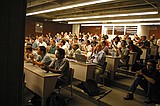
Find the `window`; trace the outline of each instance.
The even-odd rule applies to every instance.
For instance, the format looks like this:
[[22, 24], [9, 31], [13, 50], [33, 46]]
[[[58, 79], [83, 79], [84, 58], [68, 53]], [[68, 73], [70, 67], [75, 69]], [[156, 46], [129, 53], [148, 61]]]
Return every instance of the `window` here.
[[114, 29], [114, 35], [124, 35], [124, 26], [115, 26]]
[[137, 26], [126, 26], [126, 30], [125, 34], [128, 35], [133, 35], [137, 33]]
[[113, 30], [113, 26], [107, 26], [106, 29], [106, 34], [108, 35], [112, 35]]

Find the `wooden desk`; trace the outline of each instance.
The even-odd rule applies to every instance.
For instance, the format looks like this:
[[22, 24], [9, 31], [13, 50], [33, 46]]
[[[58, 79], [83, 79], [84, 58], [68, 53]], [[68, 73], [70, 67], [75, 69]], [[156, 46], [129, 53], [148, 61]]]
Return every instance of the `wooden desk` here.
[[70, 67], [74, 69], [74, 78], [75, 78], [82, 81], [86, 81], [86, 79], [93, 79], [94, 72], [96, 68], [96, 65], [94, 64], [88, 63], [84, 63], [71, 60], [69, 60], [70, 66]]
[[57, 82], [57, 77], [61, 75], [59, 74], [55, 74], [51, 72], [47, 73], [43, 70], [37, 66], [30, 63], [24, 63], [24, 68], [25, 78], [26, 84], [25, 86], [32, 91], [38, 95], [42, 98], [41, 106], [45, 106], [46, 104], [46, 100], [49, 95], [54, 91], [56, 82]]
[[141, 48], [141, 49], [143, 52], [141, 56], [140, 55], [140, 59], [146, 60], [148, 52], [148, 49], [144, 48]]
[[134, 65], [136, 61], [137, 53], [138, 52], [130, 52], [129, 56], [129, 60], [128, 64], [130, 65]]
[[[82, 81], [86, 81], [86, 79], [93, 79], [94, 72], [96, 68], [96, 64], [88, 63], [79, 62], [75, 60], [71, 59], [67, 59], [69, 60], [70, 67], [74, 69], [74, 78], [75, 78]], [[55, 54], [49, 54], [48, 52], [48, 54], [51, 58], [55, 58]]]
[[114, 74], [118, 67], [120, 61], [120, 57], [115, 56], [113, 57], [109, 55], [106, 55], [107, 69], [108, 70], [109, 70], [111, 74], [110, 79], [113, 80], [114, 78]]
[[151, 53], [150, 54], [154, 56], [156, 56], [158, 52], [158, 46], [153, 46], [149, 47], [151, 48]]

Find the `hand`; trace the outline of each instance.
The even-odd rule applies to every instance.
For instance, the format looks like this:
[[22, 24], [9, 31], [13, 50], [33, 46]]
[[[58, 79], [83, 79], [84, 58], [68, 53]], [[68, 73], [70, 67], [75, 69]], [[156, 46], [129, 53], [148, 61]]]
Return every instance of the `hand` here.
[[32, 54], [30, 54], [30, 58], [33, 59], [34, 59], [34, 55]]
[[136, 72], [136, 76], [138, 76], [142, 75], [141, 69], [140, 71], [138, 71]]

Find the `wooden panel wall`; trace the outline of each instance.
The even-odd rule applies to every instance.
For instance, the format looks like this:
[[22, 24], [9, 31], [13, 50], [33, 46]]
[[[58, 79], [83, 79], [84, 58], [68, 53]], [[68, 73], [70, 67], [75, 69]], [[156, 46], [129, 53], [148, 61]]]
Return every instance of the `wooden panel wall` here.
[[156, 39], [160, 39], [160, 26], [150, 26], [149, 35], [150, 37], [153, 33], [155, 35]]
[[[53, 36], [54, 35], [58, 32], [58, 33], [63, 31], [64, 32], [71, 32], [72, 30], [72, 25], [67, 24], [63, 24], [57, 23], [50, 21], [44, 21], [44, 19], [37, 18], [31, 17], [26, 17], [26, 22], [25, 31], [25, 35], [27, 36], [31, 34], [39, 34], [37, 35], [45, 34], [50, 32]], [[40, 22], [43, 23], [43, 33], [36, 33], [35, 30], [35, 26], [36, 22]]]
[[90, 33], [95, 34], [96, 32], [99, 36], [101, 33], [102, 27], [100, 26], [81, 26], [80, 31], [81, 33], [85, 33], [85, 34], [89, 32]]

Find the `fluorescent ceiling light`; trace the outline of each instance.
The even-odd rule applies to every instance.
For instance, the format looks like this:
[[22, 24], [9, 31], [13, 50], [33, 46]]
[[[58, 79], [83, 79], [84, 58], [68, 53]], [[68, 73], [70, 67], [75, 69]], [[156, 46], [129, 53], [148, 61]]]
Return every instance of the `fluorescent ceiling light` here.
[[77, 21], [73, 22], [68, 22], [68, 24], [75, 24], [88, 23], [96, 23], [109, 22], [133, 22], [146, 21], [160, 21], [160, 18], [148, 18], [146, 19], [130, 19], [116, 20], [107, 20], [93, 21], [79, 21], [75, 22]]
[[114, 1], [112, 0], [94, 0], [96, 1], [82, 3], [71, 5], [60, 7], [46, 10], [39, 11], [30, 13], [27, 13], [26, 16], [34, 15], [39, 14], [51, 12], [56, 11], [62, 10], [69, 9], [77, 7], [85, 6], [90, 5], [101, 3], [105, 2]]
[[51, 21], [67, 21], [76, 20], [89, 19], [103, 18], [110, 17], [119, 17], [128, 16], [132, 16], [145, 15], [158, 14], [158, 12], [157, 11], [153, 11], [151, 12], [144, 12], [134, 13], [120, 14], [106, 15], [94, 16], [82, 17], [72, 18], [58, 19], [54, 19]]

